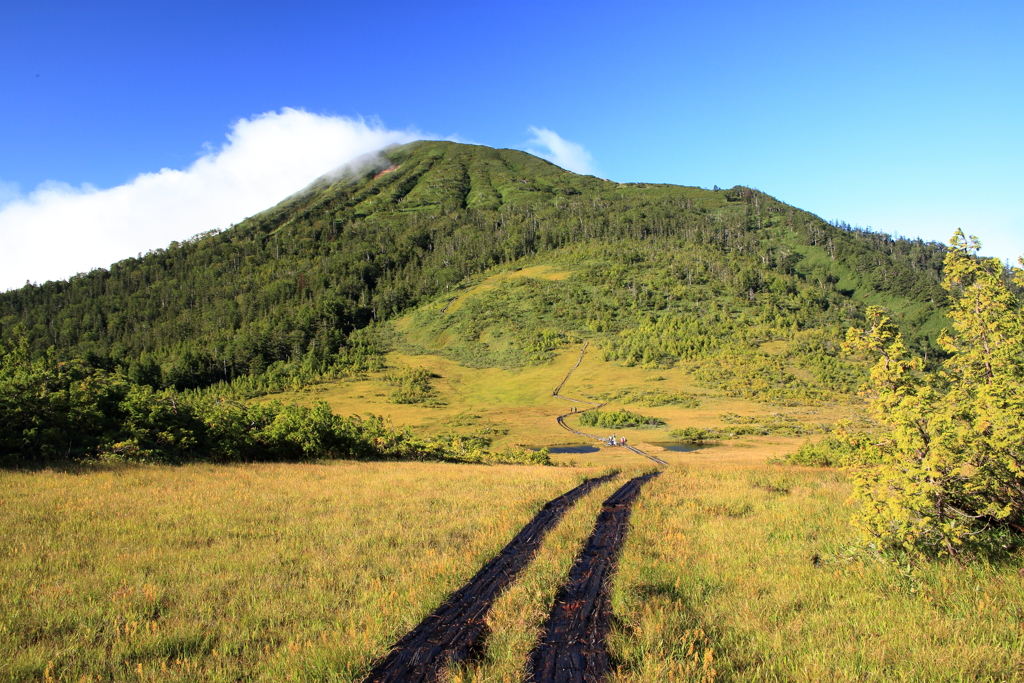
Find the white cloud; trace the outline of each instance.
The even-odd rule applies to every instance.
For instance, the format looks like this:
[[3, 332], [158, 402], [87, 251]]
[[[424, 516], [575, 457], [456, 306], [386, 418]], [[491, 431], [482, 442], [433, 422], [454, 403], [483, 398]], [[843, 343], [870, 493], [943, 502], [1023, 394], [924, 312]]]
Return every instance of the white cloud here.
[[408, 142], [422, 137], [414, 131], [387, 130], [380, 122], [321, 115], [288, 108], [235, 122], [220, 149], [211, 149], [185, 170], [166, 169], [140, 175], [125, 185], [103, 190], [86, 185], [76, 187], [49, 180], [24, 197], [17, 193], [17, 185], [0, 182], [0, 291], [20, 287], [28, 280], [35, 282], [64, 278], [115, 262], [213, 228], [222, 228], [272, 206], [334, 168], [390, 144]]
[[544, 128], [539, 128], [531, 126], [528, 131], [534, 136], [528, 144], [542, 146], [546, 151], [529, 148], [525, 151], [548, 160], [561, 167], [580, 174], [594, 174], [593, 158], [582, 145], [565, 140], [555, 132]]
[[457, 133], [452, 133], [454, 134], [449, 135], [444, 138], [447, 141], [453, 142], [461, 144], [474, 145], [479, 145], [481, 144], [470, 139], [464, 137]]

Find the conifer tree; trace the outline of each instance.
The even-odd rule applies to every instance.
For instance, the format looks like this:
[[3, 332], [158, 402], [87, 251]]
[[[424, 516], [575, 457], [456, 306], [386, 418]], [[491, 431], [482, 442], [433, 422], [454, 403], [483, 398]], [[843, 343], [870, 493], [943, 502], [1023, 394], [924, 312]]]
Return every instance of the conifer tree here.
[[1024, 271], [1015, 268], [1009, 274], [998, 259], [979, 258], [979, 241], [957, 230], [946, 257], [944, 284], [952, 303], [949, 316], [954, 326], [939, 337], [940, 346], [950, 354], [938, 372], [924, 373], [921, 359], [909, 356], [900, 333], [879, 307], [868, 309], [869, 329], [849, 329], [846, 348], [878, 356], [869, 381], [873, 414], [890, 428], [878, 444], [862, 449], [860, 461], [852, 467], [856, 497], [863, 504], [854, 521], [869, 541], [881, 548], [901, 548], [917, 552], [934, 552], [956, 556], [998, 528], [1024, 531], [1024, 323], [1021, 300], [1010, 281], [1024, 287]]

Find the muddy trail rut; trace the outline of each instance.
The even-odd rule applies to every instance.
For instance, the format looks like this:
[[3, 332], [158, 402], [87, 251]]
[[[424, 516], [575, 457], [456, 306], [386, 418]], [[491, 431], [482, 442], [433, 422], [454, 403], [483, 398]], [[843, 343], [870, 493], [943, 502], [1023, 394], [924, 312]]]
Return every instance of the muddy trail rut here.
[[622, 543], [628, 529], [632, 506], [645, 483], [661, 472], [655, 472], [630, 480], [605, 501], [593, 531], [582, 552], [575, 560], [566, 583], [560, 590], [541, 638], [531, 655], [531, 673], [527, 680], [537, 683], [597, 683], [605, 678], [611, 669], [606, 640], [610, 627], [611, 608], [610, 599], [610, 580], [615, 568]]
[[575, 411], [557, 416], [556, 420], [559, 426], [568, 431], [579, 436], [590, 438], [615, 447], [620, 447], [647, 458], [660, 465], [667, 466], [667, 462], [630, 445], [622, 444], [609, 444], [609, 440], [604, 437], [579, 431], [569, 426], [565, 421], [567, 417], [603, 407], [605, 403], [596, 402], [564, 396], [560, 392], [573, 373], [582, 363], [589, 342], [585, 342], [581, 349], [579, 359], [553, 391], [552, 396], [563, 400], [590, 406], [580, 411]]
[[493, 558], [466, 584], [455, 592], [439, 607], [396, 643], [388, 654], [364, 679], [364, 683], [403, 682], [418, 683], [439, 680], [442, 673], [451, 664], [466, 661], [482, 646], [485, 635], [486, 615], [498, 596], [531, 561], [539, 549], [544, 537], [576, 502], [592, 490], [615, 476], [610, 475], [588, 480], [561, 496], [547, 503], [535, 517]]

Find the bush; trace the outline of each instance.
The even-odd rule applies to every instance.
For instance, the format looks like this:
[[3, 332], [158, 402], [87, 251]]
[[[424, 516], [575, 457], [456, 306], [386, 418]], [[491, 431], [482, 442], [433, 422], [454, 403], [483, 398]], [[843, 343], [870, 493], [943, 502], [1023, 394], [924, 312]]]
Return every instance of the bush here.
[[849, 464], [854, 461], [860, 450], [858, 445], [847, 438], [829, 435], [815, 443], [807, 441], [795, 452], [785, 456], [784, 461], [792, 464], [809, 466], [826, 467], [841, 467]]
[[666, 425], [665, 421], [659, 418], [646, 416], [627, 411], [607, 412], [596, 410], [591, 410], [579, 414], [579, 425], [592, 427], [596, 426], [610, 429], [633, 428], [652, 428]]
[[669, 433], [671, 437], [675, 438], [684, 443], [701, 443], [706, 440], [720, 439], [725, 437], [717, 430], [692, 427], [687, 427], [680, 429], [674, 430]]
[[722, 421], [735, 426], [728, 428], [728, 437], [752, 435], [761, 436], [796, 436], [814, 433], [818, 429], [801, 423], [794, 417], [778, 413], [773, 413], [763, 418], [757, 418], [730, 413], [726, 413], [719, 416]]
[[439, 405], [437, 394], [431, 383], [438, 376], [423, 368], [405, 368], [384, 373], [383, 380], [396, 388], [388, 394], [389, 402], [400, 404], [413, 404], [424, 403], [434, 405]]
[[[396, 430], [381, 417], [337, 416], [322, 400], [309, 408], [272, 402], [259, 404], [238, 403], [213, 396], [211, 392], [181, 392], [133, 383], [127, 376], [92, 367], [84, 361], [57, 362], [51, 354], [41, 360], [29, 361], [24, 341], [13, 349], [0, 348], [0, 451], [3, 465], [19, 466], [59, 461], [97, 459], [112, 461], [159, 462], [305, 461], [329, 458], [419, 460], [483, 463], [552, 464], [547, 453], [514, 448], [498, 453], [489, 451], [490, 440], [483, 437], [443, 436], [420, 438], [408, 430]], [[399, 376], [421, 382], [426, 371], [415, 370]]]
[[612, 392], [607, 392], [595, 395], [595, 399], [606, 402], [615, 402], [640, 405], [646, 407], [658, 407], [666, 405], [672, 405], [687, 408], [696, 408], [700, 406], [700, 400], [691, 394], [680, 392], [672, 392], [660, 389], [628, 388]]

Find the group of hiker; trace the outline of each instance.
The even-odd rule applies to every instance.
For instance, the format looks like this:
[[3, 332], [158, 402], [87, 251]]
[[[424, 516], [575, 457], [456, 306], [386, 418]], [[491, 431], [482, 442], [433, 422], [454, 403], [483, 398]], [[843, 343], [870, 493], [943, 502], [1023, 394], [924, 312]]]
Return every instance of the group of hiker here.
[[[618, 446], [625, 447], [627, 441], [626, 437], [618, 437], [617, 434], [613, 433], [614, 434], [602, 440], [608, 445], [613, 447]], [[576, 414], [577, 408], [573, 405], [571, 412]]]

